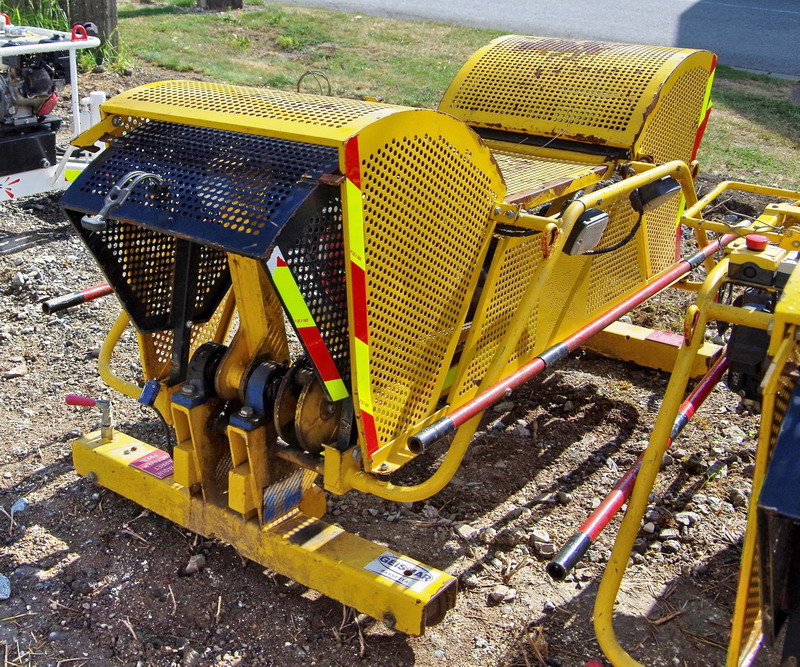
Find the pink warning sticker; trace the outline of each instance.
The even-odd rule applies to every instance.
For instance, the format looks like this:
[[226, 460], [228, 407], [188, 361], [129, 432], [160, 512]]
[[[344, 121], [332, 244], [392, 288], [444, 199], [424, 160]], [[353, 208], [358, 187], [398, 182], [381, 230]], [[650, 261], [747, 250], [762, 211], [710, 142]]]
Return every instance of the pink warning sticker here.
[[159, 479], [163, 479], [173, 474], [173, 461], [167, 452], [157, 449], [150, 452], [144, 456], [131, 462], [130, 465], [154, 476]]
[[684, 340], [682, 335], [674, 333], [662, 331], [652, 331], [646, 338], [646, 340], [663, 343], [675, 347], [680, 347]]

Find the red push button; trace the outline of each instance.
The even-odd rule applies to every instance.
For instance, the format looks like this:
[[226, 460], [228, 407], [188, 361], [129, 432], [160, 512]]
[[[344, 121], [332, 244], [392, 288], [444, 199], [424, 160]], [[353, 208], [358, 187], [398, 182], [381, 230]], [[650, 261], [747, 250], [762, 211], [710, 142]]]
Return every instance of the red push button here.
[[767, 237], [763, 235], [755, 234], [750, 234], [745, 237], [747, 249], [755, 251], [761, 251], [765, 249], [768, 245], [769, 241]]

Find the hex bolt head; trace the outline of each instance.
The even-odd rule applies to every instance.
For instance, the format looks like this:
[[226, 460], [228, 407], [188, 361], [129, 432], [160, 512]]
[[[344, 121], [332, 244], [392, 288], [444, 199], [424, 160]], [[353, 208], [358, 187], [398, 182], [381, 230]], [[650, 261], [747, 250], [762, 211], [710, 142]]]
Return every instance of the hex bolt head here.
[[187, 396], [191, 396], [196, 395], [197, 391], [194, 385], [188, 383], [184, 384], [180, 391], [180, 393]]
[[250, 418], [254, 416], [255, 412], [253, 406], [244, 405], [246, 406], [242, 406], [238, 413], [240, 417], [246, 418]]

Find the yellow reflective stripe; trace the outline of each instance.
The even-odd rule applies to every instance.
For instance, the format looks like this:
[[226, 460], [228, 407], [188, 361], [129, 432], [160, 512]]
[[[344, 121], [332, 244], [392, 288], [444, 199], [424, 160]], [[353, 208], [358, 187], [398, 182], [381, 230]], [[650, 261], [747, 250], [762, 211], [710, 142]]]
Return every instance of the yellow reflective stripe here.
[[328, 381], [324, 382], [325, 387], [331, 399], [335, 401], [348, 397], [349, 394], [343, 380], [338, 379], [336, 380]]
[[712, 106], [711, 95], [712, 87], [716, 70], [710, 71], [703, 102], [701, 108], [700, 117], [698, 122], [698, 126], [702, 124], [705, 119], [708, 109]]
[[355, 339], [355, 352], [357, 388], [360, 409], [368, 412], [372, 415], [373, 411], [369, 373], [369, 348], [368, 344], [358, 339]]
[[354, 185], [348, 178], [345, 184], [345, 194], [348, 225], [348, 232], [350, 244], [350, 259], [364, 270], [365, 267], [365, 248], [363, 222], [363, 208], [361, 196], [361, 190]]
[[302, 327], [315, 326], [314, 320], [291, 273], [290, 269], [286, 266], [277, 266], [271, 270], [274, 283], [284, 302], [294, 323], [298, 327]]
[[70, 182], [74, 181], [81, 173], [81, 170], [73, 169], [66, 169], [64, 173], [64, 179]]

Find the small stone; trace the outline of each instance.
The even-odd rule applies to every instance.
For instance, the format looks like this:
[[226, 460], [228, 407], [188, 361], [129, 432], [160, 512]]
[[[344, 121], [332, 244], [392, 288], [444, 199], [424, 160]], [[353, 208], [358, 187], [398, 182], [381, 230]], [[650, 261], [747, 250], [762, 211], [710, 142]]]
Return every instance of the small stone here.
[[676, 539], [680, 536], [679, 531], [673, 528], [663, 528], [659, 533], [659, 540], [663, 541], [668, 540]]
[[52, 642], [64, 641], [69, 637], [68, 633], [64, 631], [53, 631], [48, 634], [48, 640]]
[[12, 478], [12, 474], [10, 472], [6, 472], [3, 474], [3, 478], [6, 479], [10, 479]]
[[202, 554], [193, 554], [190, 558], [188, 563], [184, 570], [184, 574], [189, 575], [195, 574], [203, 570], [206, 565], [206, 557]]
[[662, 549], [664, 553], [674, 554], [679, 552], [681, 549], [681, 543], [676, 540], [670, 539], [662, 542]]
[[23, 359], [15, 363], [5, 371], [1, 374], [3, 379], [13, 379], [25, 376], [28, 372], [27, 365]]
[[506, 425], [505, 424], [502, 420], [498, 419], [491, 424], [489, 428], [494, 431], [502, 431], [504, 430]]
[[663, 454], [662, 463], [662, 468], [668, 467], [674, 464], [674, 460], [673, 456], [668, 453]]
[[25, 278], [23, 274], [18, 271], [12, 278], [10, 282], [10, 286], [15, 290], [19, 289], [25, 285]]
[[546, 600], [543, 606], [543, 611], [546, 612], [551, 612], [555, 610], [556, 609], [556, 605], [551, 601], [550, 600]]
[[494, 528], [490, 527], [486, 527], [480, 530], [479, 537], [480, 541], [486, 544], [490, 543], [497, 537], [497, 532]]
[[124, 68], [121, 72], [123, 76], [129, 77], [133, 75], [133, 69], [129, 68]]
[[517, 593], [516, 590], [505, 585], [499, 584], [492, 588], [488, 595], [488, 602], [491, 604], [499, 604], [513, 601], [516, 597]]
[[525, 541], [526, 535], [522, 530], [506, 529], [499, 532], [495, 540], [498, 546], [508, 548], [513, 547]]
[[458, 536], [467, 541], [471, 541], [477, 537], [479, 532], [476, 528], [468, 524], [461, 524], [455, 529]]
[[643, 525], [642, 530], [646, 533], [647, 533], [651, 534], [655, 532], [655, 524], [652, 522], [648, 522]]
[[102, 65], [97, 65], [93, 68], [92, 72], [96, 74], [101, 74], [105, 72], [106, 70], [104, 66]]
[[731, 504], [735, 507], [743, 507], [747, 506], [748, 502], [748, 496], [743, 491], [736, 489], [732, 489], [728, 495], [728, 499]]
[[742, 468], [742, 474], [749, 477], [752, 477], [755, 471], [755, 465], [751, 463], [746, 465]]
[[735, 444], [739, 444], [743, 442], [747, 439], [747, 435], [745, 433], [742, 429], [735, 425], [731, 425], [723, 430], [723, 435], [731, 442]]
[[627, 315], [624, 315], [620, 317], [618, 321], [625, 324], [632, 324], [633, 322], [631, 317]]
[[524, 426], [518, 424], [515, 428], [516, 434], [522, 437], [527, 438], [531, 436], [530, 430]]
[[6, 600], [10, 598], [11, 594], [11, 584], [9, 579], [5, 575], [0, 575], [0, 600]]
[[563, 505], [567, 505], [572, 499], [572, 495], [563, 491], [559, 491], [556, 493], [556, 497], [559, 503]]
[[633, 550], [637, 553], [644, 554], [647, 550], [647, 541], [641, 538], [637, 538], [633, 545]]
[[481, 585], [481, 581], [476, 575], [470, 575], [465, 577], [461, 580], [463, 585], [467, 588], [472, 589], [478, 589]]
[[28, 499], [21, 497], [11, 505], [10, 511], [12, 514], [16, 513], [20, 513], [25, 511], [29, 505]]
[[696, 512], [679, 512], [674, 515], [675, 521], [681, 525], [688, 527], [697, 523], [698, 523], [701, 517]]
[[515, 406], [515, 402], [507, 400], [496, 404], [492, 409], [493, 412], [501, 413], [511, 411]]
[[570, 400], [566, 400], [563, 405], [563, 409], [565, 413], [571, 413], [575, 411], [575, 406], [574, 402]]

